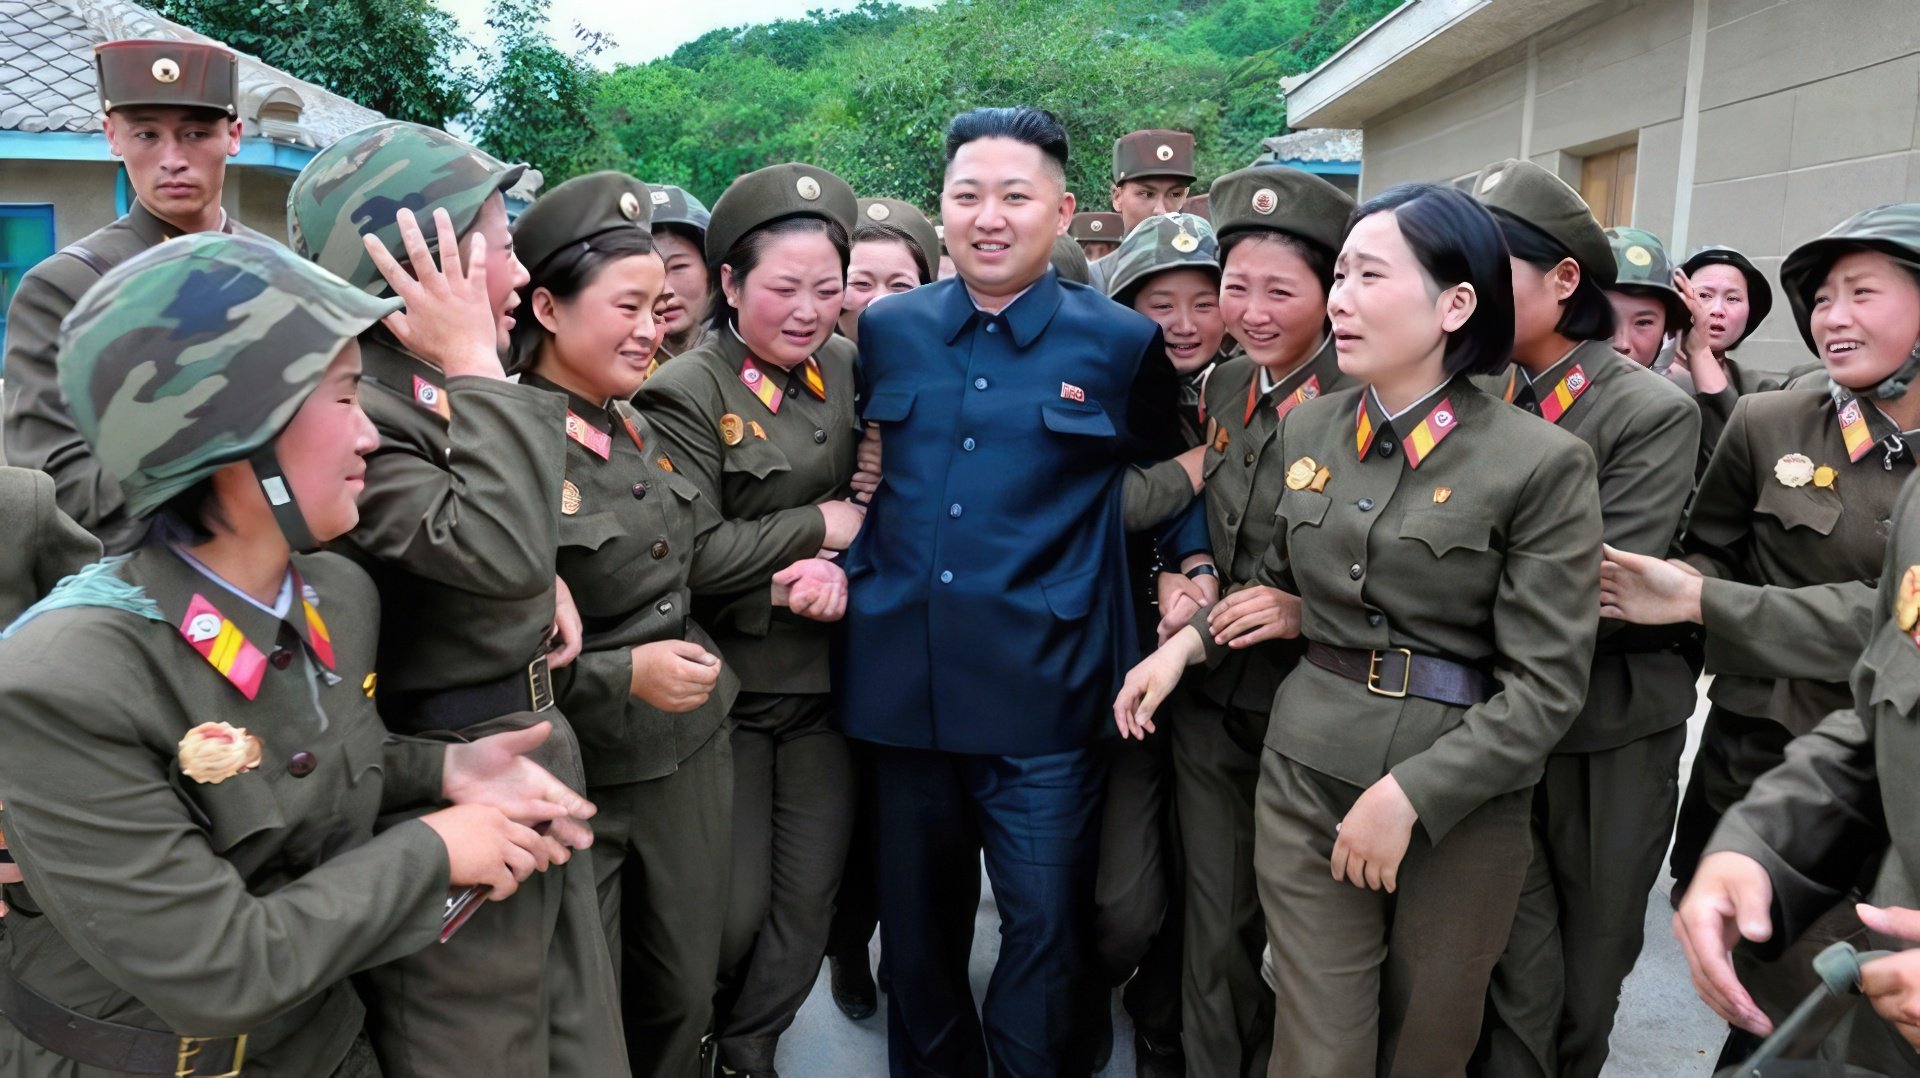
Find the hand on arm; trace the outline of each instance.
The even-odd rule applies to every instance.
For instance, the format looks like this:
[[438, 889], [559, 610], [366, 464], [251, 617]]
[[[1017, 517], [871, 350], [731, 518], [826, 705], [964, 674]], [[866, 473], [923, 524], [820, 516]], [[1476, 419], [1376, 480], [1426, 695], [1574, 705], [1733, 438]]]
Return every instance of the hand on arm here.
[[1210, 611], [1208, 621], [1216, 643], [1238, 649], [1243, 649], [1268, 640], [1297, 638], [1300, 632], [1301, 602], [1299, 596], [1266, 585], [1254, 585], [1237, 590], [1220, 600]]
[[1600, 599], [1600, 616], [1642, 625], [1657, 625], [1702, 622], [1701, 598], [1703, 585], [1703, 575], [1688, 563], [1675, 559], [1661, 559], [1603, 546]]
[[1198, 633], [1190, 628], [1184, 628], [1129, 671], [1113, 706], [1116, 725], [1122, 737], [1143, 739], [1156, 729], [1152, 719], [1157, 709], [1178, 684], [1186, 668], [1205, 660], [1205, 649]]
[[571, 663], [581, 652], [583, 641], [583, 623], [569, 588], [561, 578], [556, 577], [555, 616], [551, 626], [549, 640], [559, 640], [558, 647], [550, 647], [547, 658], [549, 669], [559, 669]]
[[816, 558], [795, 562], [772, 577], [772, 605], [786, 607], [798, 615], [822, 622], [837, 621], [844, 615], [847, 601], [847, 582], [844, 570], [829, 561]]

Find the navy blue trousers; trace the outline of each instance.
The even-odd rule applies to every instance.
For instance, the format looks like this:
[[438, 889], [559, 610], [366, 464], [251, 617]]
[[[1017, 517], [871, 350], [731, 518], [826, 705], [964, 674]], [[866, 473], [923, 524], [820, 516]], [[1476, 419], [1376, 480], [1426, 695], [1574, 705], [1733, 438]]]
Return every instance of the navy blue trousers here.
[[[1076, 1004], [1088, 985], [1087, 963], [1104, 773], [1102, 754], [1089, 750], [1022, 758], [959, 754], [873, 745], [881, 941], [891, 975], [888, 1016], [890, 1072], [893, 1078], [986, 1078], [990, 1060], [995, 1078], [1071, 1078], [1087, 1068], [1075, 1055]], [[979, 899], [978, 868], [983, 855], [1001, 921], [1001, 947], [978, 1015], [967, 972]]]

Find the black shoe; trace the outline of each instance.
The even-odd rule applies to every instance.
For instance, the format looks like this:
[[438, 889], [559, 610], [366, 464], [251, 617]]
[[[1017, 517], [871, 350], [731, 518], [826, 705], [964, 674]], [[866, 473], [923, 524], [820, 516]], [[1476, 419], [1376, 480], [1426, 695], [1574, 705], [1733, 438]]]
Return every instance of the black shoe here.
[[1186, 1074], [1184, 1052], [1178, 1035], [1151, 1035], [1136, 1028], [1134, 1040], [1136, 1063], [1136, 1078], [1181, 1078]]
[[861, 1021], [873, 1016], [877, 1010], [877, 990], [869, 969], [866, 952], [862, 950], [857, 955], [829, 956], [831, 994], [838, 1008], [851, 1020]]

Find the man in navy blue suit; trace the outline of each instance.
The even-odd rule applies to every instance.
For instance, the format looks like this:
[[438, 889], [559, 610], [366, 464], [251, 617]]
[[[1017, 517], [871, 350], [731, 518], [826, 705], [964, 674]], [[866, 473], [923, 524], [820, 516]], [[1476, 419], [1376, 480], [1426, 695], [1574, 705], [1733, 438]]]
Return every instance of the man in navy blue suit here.
[[[1087, 1061], [1074, 1058], [1076, 994], [1085, 990], [1084, 969], [1103, 777], [1099, 737], [1111, 731], [1109, 705], [1137, 649], [1124, 547], [1125, 530], [1148, 526], [1182, 509], [1197, 485], [1197, 453], [1178, 460], [1177, 385], [1154, 323], [1049, 270], [1053, 242], [1069, 225], [1075, 200], [1065, 189], [1066, 133], [1053, 114], [1027, 107], [965, 112], [948, 127], [942, 218], [958, 276], [874, 303], [859, 322], [864, 418], [880, 430], [885, 474], [845, 564], [851, 588], [837, 679], [846, 734], [871, 743], [876, 789], [882, 940], [891, 974], [889, 1046], [892, 1075], [985, 1078], [989, 1063], [1002, 1078], [1085, 1074]], [[1002, 920], [1002, 944], [980, 1022], [966, 978], [982, 852]]]

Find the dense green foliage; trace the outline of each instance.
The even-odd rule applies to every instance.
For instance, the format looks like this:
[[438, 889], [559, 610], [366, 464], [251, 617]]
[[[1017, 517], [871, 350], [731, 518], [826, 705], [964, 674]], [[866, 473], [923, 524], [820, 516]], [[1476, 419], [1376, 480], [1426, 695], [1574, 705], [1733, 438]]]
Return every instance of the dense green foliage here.
[[807, 159], [839, 172], [863, 195], [897, 197], [931, 207], [942, 165], [941, 136], [951, 115], [977, 105], [1030, 103], [1062, 115], [1074, 145], [1069, 184], [1089, 207], [1106, 205], [1112, 139], [1140, 127], [1175, 127], [1195, 132], [1202, 184], [1257, 157], [1261, 139], [1286, 130], [1277, 79], [1309, 70], [1398, 4], [1400, 0], [945, 0], [932, 6], [905, 7], [890, 0], [861, 0], [851, 9], [710, 32], [647, 64], [597, 71], [588, 61], [608, 44], [601, 34], [578, 27], [569, 53], [546, 36], [547, 0], [495, 0], [490, 9], [491, 53], [464, 65], [472, 47], [432, 0], [159, 0], [161, 12], [392, 116], [466, 127], [490, 152], [541, 167], [550, 184], [595, 168], [626, 169], [649, 181], [679, 183], [710, 203], [737, 174], [784, 160]]

